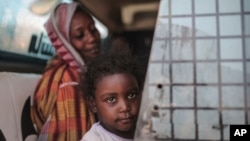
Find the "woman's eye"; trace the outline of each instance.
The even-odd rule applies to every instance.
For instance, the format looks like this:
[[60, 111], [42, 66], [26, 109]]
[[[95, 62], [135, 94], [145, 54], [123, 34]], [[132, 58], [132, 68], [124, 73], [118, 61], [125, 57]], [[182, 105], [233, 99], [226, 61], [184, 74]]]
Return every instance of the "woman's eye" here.
[[78, 33], [75, 37], [75, 38], [80, 39], [84, 37], [84, 34], [82, 33]]
[[105, 100], [109, 103], [113, 103], [117, 101], [116, 100], [114, 97], [110, 97]]
[[95, 26], [91, 26], [90, 29], [90, 30], [92, 33], [97, 31], [97, 30]]
[[93, 29], [91, 29], [91, 33], [94, 33], [98, 30], [95, 28]]

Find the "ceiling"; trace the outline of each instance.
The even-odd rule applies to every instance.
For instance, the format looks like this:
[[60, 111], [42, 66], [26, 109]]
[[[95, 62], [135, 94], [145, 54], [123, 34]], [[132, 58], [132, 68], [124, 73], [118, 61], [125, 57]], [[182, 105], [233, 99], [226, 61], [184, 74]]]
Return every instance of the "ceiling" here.
[[155, 24], [158, 10], [159, 2], [159, 0], [76, 0], [74, 1], [79, 1], [98, 19], [105, 25], [107, 26], [111, 33], [112, 32], [117, 32], [124, 31], [137, 30], [154, 29]]

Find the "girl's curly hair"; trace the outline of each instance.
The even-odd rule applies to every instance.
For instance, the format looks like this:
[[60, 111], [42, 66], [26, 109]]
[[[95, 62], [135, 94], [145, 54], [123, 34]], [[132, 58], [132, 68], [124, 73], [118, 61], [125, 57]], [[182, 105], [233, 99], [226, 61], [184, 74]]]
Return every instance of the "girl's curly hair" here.
[[103, 77], [109, 75], [120, 73], [127, 73], [133, 75], [136, 79], [138, 83], [140, 91], [141, 89], [142, 91], [144, 77], [139, 63], [136, 58], [131, 55], [126, 54], [120, 55], [122, 54], [117, 55], [113, 54], [104, 54], [106, 55], [102, 55], [91, 61], [87, 64], [87, 71], [81, 75], [81, 89], [82, 89], [84, 93], [84, 97], [93, 97], [94, 99], [94, 90], [95, 92], [97, 82]]

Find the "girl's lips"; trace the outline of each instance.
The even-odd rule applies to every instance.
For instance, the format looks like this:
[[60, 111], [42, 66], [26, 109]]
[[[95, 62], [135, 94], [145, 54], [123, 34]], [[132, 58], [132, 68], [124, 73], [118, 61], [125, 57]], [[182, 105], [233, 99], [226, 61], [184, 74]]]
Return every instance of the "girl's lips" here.
[[130, 123], [134, 120], [133, 119], [132, 117], [128, 117], [126, 118], [120, 118], [119, 121], [124, 124], [129, 123]]
[[121, 122], [119, 123], [126, 124], [131, 123], [132, 120], [130, 119], [123, 119], [119, 121]]

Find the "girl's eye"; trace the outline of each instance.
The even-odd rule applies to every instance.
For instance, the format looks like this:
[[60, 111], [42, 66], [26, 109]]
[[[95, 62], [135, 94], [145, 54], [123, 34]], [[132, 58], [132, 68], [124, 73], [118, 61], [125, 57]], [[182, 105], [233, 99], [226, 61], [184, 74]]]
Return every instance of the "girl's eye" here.
[[137, 93], [133, 92], [128, 95], [128, 99], [132, 99], [136, 97], [137, 95]]
[[115, 97], [110, 97], [105, 100], [109, 103], [113, 103], [117, 101], [116, 100]]

